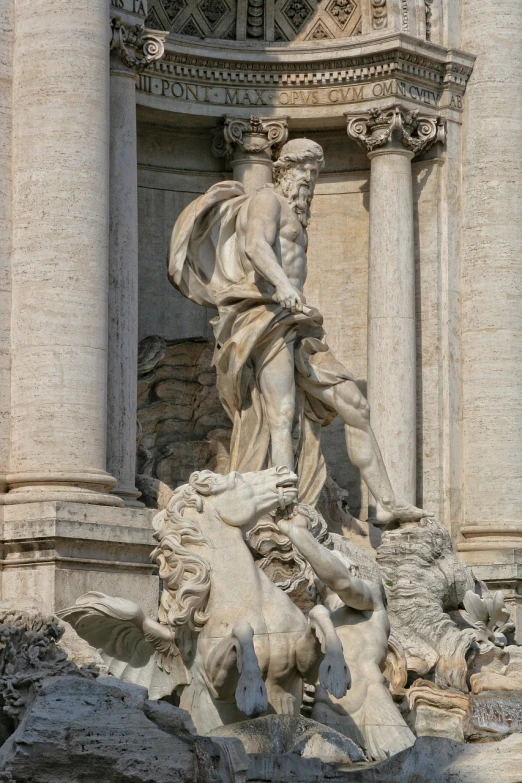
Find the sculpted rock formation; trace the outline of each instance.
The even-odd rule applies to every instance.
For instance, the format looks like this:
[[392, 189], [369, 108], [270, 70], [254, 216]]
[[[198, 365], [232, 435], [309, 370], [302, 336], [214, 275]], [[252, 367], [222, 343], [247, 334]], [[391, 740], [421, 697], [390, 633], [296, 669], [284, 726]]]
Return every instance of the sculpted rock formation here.
[[442, 688], [454, 688], [463, 692], [468, 690], [466, 681], [469, 661], [479, 650], [474, 629], [460, 629], [447, 612], [458, 609], [468, 590], [473, 591], [475, 582], [471, 569], [460, 562], [454, 554], [448, 532], [437, 520], [430, 520], [418, 526], [401, 527], [384, 533], [377, 554], [377, 562], [381, 571], [387, 598], [388, 613], [391, 624], [406, 654], [408, 670], [422, 678], [432, 673], [435, 684]]
[[138, 357], [138, 474], [160, 480], [173, 489], [186, 481], [191, 472], [207, 468], [219, 472], [226, 472], [231, 423], [220, 402], [216, 387], [216, 372], [211, 366], [212, 351], [208, 342], [204, 340], [166, 341], [156, 335], [140, 340]]

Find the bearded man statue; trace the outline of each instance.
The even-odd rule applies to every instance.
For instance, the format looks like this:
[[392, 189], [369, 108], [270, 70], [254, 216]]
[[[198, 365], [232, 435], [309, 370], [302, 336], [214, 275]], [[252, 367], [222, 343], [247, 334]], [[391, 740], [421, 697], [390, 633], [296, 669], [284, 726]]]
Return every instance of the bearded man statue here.
[[281, 464], [299, 475], [299, 502], [314, 506], [325, 480], [326, 468], [320, 445], [320, 429], [339, 415], [344, 420], [348, 453], [352, 464], [358, 468], [376, 503], [376, 521], [383, 525], [395, 519], [410, 520], [422, 518], [426, 513], [394, 495], [370, 422], [369, 407], [350, 374], [335, 358], [326, 342], [322, 316], [315, 308], [307, 306], [303, 290], [307, 273], [307, 227], [315, 184], [325, 161], [320, 145], [303, 137], [285, 143], [273, 168], [273, 183], [248, 196], [239, 182], [223, 181], [213, 186], [184, 210], [173, 229], [169, 258], [169, 280], [185, 297], [198, 304], [217, 308], [218, 314], [211, 322], [215, 338], [214, 358], [219, 396], [233, 423], [229, 471], [247, 472]]

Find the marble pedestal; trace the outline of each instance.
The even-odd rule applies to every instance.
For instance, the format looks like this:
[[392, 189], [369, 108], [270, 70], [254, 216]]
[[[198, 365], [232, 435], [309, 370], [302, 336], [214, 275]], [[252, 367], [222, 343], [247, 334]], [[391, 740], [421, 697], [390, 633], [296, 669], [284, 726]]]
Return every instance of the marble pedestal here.
[[73, 604], [80, 595], [93, 590], [127, 598], [140, 604], [148, 615], [155, 616], [158, 604], [159, 586], [155, 567], [149, 559], [153, 544], [151, 520], [156, 512], [150, 509], [120, 508], [56, 501], [11, 505], [0, 508], [2, 558], [1, 583], [1, 599], [19, 607], [38, 604], [52, 612]]

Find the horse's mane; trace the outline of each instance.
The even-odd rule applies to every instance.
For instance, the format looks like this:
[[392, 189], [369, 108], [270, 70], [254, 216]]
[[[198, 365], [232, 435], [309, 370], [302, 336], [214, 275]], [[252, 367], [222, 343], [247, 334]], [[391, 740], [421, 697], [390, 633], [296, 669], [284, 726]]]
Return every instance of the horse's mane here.
[[171, 497], [166, 508], [153, 518], [154, 537], [158, 544], [151, 554], [151, 558], [156, 560], [164, 587], [162, 592], [158, 613], [159, 621], [181, 630], [185, 629], [198, 633], [209, 619], [206, 610], [211, 587], [210, 565], [204, 558], [187, 548], [187, 544], [204, 544], [208, 543], [196, 521], [184, 515], [185, 508], [194, 508], [200, 513], [203, 509], [203, 497], [220, 492], [223, 488], [225, 477], [215, 474], [210, 471], [194, 472], [190, 477], [189, 483], [178, 488]]

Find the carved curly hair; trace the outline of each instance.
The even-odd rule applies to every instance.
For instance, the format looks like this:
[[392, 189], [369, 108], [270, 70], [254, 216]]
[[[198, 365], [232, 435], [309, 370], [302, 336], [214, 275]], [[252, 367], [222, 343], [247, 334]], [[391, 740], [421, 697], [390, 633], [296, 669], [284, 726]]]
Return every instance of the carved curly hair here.
[[319, 171], [324, 167], [325, 163], [322, 146], [311, 140], [306, 138], [297, 138], [290, 141], [283, 145], [278, 158], [273, 165], [273, 179], [275, 184], [278, 184], [285, 172], [296, 164], [309, 160], [317, 162]]
[[151, 554], [151, 558], [156, 560], [164, 587], [160, 600], [159, 621], [177, 628], [199, 633], [208, 619], [208, 615], [205, 611], [211, 587], [210, 572], [210, 564], [202, 557], [187, 548], [189, 544], [199, 545], [208, 543], [196, 521], [184, 516], [185, 508], [194, 508], [200, 513], [203, 509], [203, 497], [221, 492], [225, 487], [226, 477], [205, 470], [193, 473], [189, 479], [189, 483], [178, 488], [171, 497], [166, 508], [155, 516], [153, 521], [154, 537], [158, 544]]

